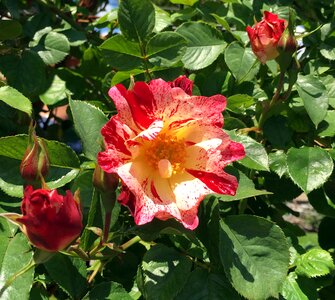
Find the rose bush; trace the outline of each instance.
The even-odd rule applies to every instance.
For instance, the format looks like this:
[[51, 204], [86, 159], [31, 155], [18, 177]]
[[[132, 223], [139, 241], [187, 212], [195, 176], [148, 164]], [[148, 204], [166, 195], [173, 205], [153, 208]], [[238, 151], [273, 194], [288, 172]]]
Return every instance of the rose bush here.
[[260, 61], [264, 64], [266, 61], [274, 59], [279, 55], [277, 48], [278, 43], [287, 25], [287, 21], [283, 19], [279, 19], [277, 15], [267, 11], [264, 11], [263, 19], [252, 27], [248, 26], [246, 28], [250, 41], [252, 49], [255, 54]]
[[213, 193], [235, 195], [238, 183], [235, 177], [224, 172], [224, 167], [228, 164], [245, 156], [243, 145], [232, 141], [222, 130], [223, 122], [222, 112], [226, 106], [226, 100], [224, 96], [218, 95], [210, 97], [192, 96], [192, 82], [184, 77], [168, 83], [160, 79], [150, 81], [150, 83], [136, 82], [131, 90], [126, 90], [123, 85], [119, 84], [109, 90], [109, 96], [113, 99], [118, 112], [103, 128], [101, 132], [105, 142], [105, 151], [98, 153], [98, 163], [106, 172], [118, 174], [122, 181], [122, 190], [118, 200], [124, 205], [128, 206], [134, 216], [136, 224], [140, 225], [150, 222], [155, 217], [162, 220], [176, 217], [186, 228], [193, 229], [198, 226], [197, 210], [200, 203], [206, 195]]
[[[0, 218], [0, 299], [185, 299], [206, 298], [235, 300], [246, 299], [331, 299], [334, 292], [334, 208], [335, 110], [334, 0], [296, 0], [274, 1], [237, 0], [232, 1], [166, 0], [120, 0], [114, 9], [115, 0], [65, 1], [16, 1], [0, 1], [0, 215], [7, 218]], [[76, 190], [80, 190], [81, 212], [76, 203]], [[26, 235], [10, 224], [8, 220], [18, 224]], [[30, 126], [32, 121], [36, 123], [35, 133]]]

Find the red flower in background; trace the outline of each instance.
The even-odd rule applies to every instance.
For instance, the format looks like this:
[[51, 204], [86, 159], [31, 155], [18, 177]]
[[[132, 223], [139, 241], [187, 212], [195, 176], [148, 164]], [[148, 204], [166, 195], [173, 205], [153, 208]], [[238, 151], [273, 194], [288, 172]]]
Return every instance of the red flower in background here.
[[73, 240], [79, 236], [82, 229], [82, 215], [79, 205], [70, 191], [67, 191], [65, 196], [59, 195], [57, 190], [33, 189], [32, 186], [27, 186], [24, 191], [23, 201], [21, 207], [22, 215], [17, 215], [11, 214], [11, 220], [22, 225], [22, 230], [27, 236], [33, 245], [43, 250], [54, 252], [61, 250], [67, 247]]
[[207, 194], [216, 193], [234, 195], [237, 189], [238, 183], [235, 177], [224, 172], [224, 167], [233, 161], [243, 158], [245, 154], [243, 146], [230, 140], [229, 136], [222, 131], [223, 121], [222, 113], [226, 105], [226, 98], [220, 94], [211, 97], [191, 96], [192, 90], [192, 82], [185, 77], [181, 77], [172, 82], [166, 82], [161, 79], [153, 80], [148, 84], [144, 82], [136, 82], [132, 90], [127, 90], [123, 85], [119, 84], [110, 89], [109, 95], [114, 101], [118, 112], [101, 130], [105, 143], [105, 151], [99, 153], [98, 161], [102, 169], [110, 173], [117, 173], [122, 181], [122, 191], [118, 200], [124, 205], [128, 206], [134, 217], [136, 224], [140, 225], [149, 222], [155, 217], [162, 220], [176, 217], [186, 228], [193, 229], [197, 227], [198, 221], [197, 213], [199, 204]]
[[279, 54], [277, 47], [279, 41], [286, 27], [286, 20], [277, 18], [278, 16], [265, 10], [263, 19], [252, 27], [248, 26], [246, 28], [251, 44], [252, 49], [254, 53], [263, 64], [267, 61], [276, 58]]

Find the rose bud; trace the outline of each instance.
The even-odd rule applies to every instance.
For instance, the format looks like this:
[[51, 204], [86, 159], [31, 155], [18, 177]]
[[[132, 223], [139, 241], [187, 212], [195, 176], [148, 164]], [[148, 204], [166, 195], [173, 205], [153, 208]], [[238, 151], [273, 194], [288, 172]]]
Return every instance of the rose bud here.
[[269, 60], [275, 59], [279, 54], [277, 47], [279, 41], [285, 29], [287, 24], [286, 20], [277, 18], [278, 16], [265, 10], [263, 19], [252, 27], [248, 26], [246, 28], [250, 41], [252, 49], [254, 53], [260, 61], [264, 64]]
[[107, 193], [110, 192], [115, 192], [116, 189], [118, 185], [119, 181], [118, 175], [114, 173], [107, 173], [101, 169], [102, 168], [98, 165], [97, 165], [94, 171], [93, 176], [93, 183], [94, 187], [98, 189], [101, 192]]
[[46, 176], [48, 172], [49, 168], [49, 160], [46, 147], [43, 140], [37, 138], [35, 131], [32, 126], [29, 130], [29, 143], [26, 150], [23, 158], [20, 165], [20, 171], [21, 175], [27, 182], [32, 183]]
[[282, 51], [287, 53], [292, 54], [296, 51], [297, 47], [297, 43], [295, 38], [293, 34], [288, 30], [285, 30], [282, 35], [278, 43], [277, 47], [279, 51]]
[[188, 95], [192, 96], [193, 85], [193, 81], [192, 81], [189, 79], [184, 75], [182, 75], [175, 79], [174, 81], [170, 82], [169, 83], [172, 88], [177, 87], [178, 87], [184, 90]]
[[77, 199], [77, 193], [73, 196], [71, 192], [67, 191], [65, 196], [58, 194], [57, 190], [35, 189], [31, 186], [27, 186], [24, 191], [24, 195], [21, 207], [22, 215], [10, 213], [0, 214], [19, 226], [34, 246], [45, 251], [54, 252], [65, 249], [71, 242], [79, 236], [82, 229], [82, 216], [79, 202]]

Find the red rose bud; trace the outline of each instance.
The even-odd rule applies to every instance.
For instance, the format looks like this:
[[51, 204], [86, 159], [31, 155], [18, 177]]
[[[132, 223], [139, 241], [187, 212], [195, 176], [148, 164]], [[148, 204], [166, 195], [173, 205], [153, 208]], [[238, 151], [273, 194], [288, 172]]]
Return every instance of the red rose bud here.
[[297, 47], [297, 43], [295, 39], [294, 34], [290, 32], [289, 28], [286, 28], [281, 37], [278, 43], [277, 48], [279, 52], [279, 56], [275, 59], [280, 66], [281, 71], [284, 71], [291, 67], [290, 66], [292, 61], [293, 55], [296, 51]]
[[52, 190], [38, 189], [34, 190], [32, 186], [27, 186], [24, 191], [23, 201], [21, 207], [22, 215], [14, 220], [22, 225], [22, 230], [27, 236], [31, 243], [38, 248], [44, 250], [51, 252], [55, 252], [65, 248], [75, 239], [79, 236], [82, 229], [82, 216], [79, 201], [75, 200], [76, 196], [76, 192], [74, 197], [71, 192], [67, 191], [65, 196], [58, 194], [57, 190]]
[[119, 181], [118, 175], [114, 173], [107, 173], [101, 169], [102, 168], [98, 165], [97, 165], [94, 171], [93, 176], [93, 185], [101, 192], [107, 193], [110, 192], [114, 192], [116, 189], [118, 185]]
[[172, 88], [177, 87], [178, 87], [184, 90], [188, 95], [192, 96], [193, 85], [193, 81], [192, 81], [189, 79], [184, 75], [182, 76], [180, 76], [173, 81], [169, 83]]
[[249, 25], [246, 29], [250, 40], [252, 49], [254, 53], [263, 65], [266, 61], [274, 59], [279, 55], [277, 48], [278, 43], [285, 29], [287, 24], [286, 20], [277, 18], [278, 16], [265, 10], [263, 19], [252, 27], [252, 29]]
[[20, 165], [20, 171], [21, 175], [26, 181], [31, 183], [42, 179], [40, 178], [45, 177], [48, 172], [49, 168], [49, 160], [46, 147], [43, 141], [37, 138], [34, 128], [30, 128], [30, 132], [29, 137], [30, 141], [26, 150], [24, 156]]
[[292, 54], [296, 51], [297, 47], [297, 43], [295, 38], [293, 34], [292, 35], [288, 29], [286, 29], [283, 33], [278, 43], [277, 47], [280, 52], [282, 51], [287, 53]]

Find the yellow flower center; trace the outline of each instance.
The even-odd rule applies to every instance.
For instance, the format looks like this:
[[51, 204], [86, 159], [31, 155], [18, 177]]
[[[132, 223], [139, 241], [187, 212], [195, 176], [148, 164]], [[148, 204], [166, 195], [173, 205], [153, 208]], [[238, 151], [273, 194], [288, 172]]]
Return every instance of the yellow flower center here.
[[165, 133], [161, 133], [154, 140], [145, 142], [143, 150], [145, 159], [151, 167], [158, 170], [161, 177], [164, 178], [170, 178], [174, 174], [183, 170], [183, 164], [185, 161], [186, 155], [186, 151], [184, 141], [176, 138]]

